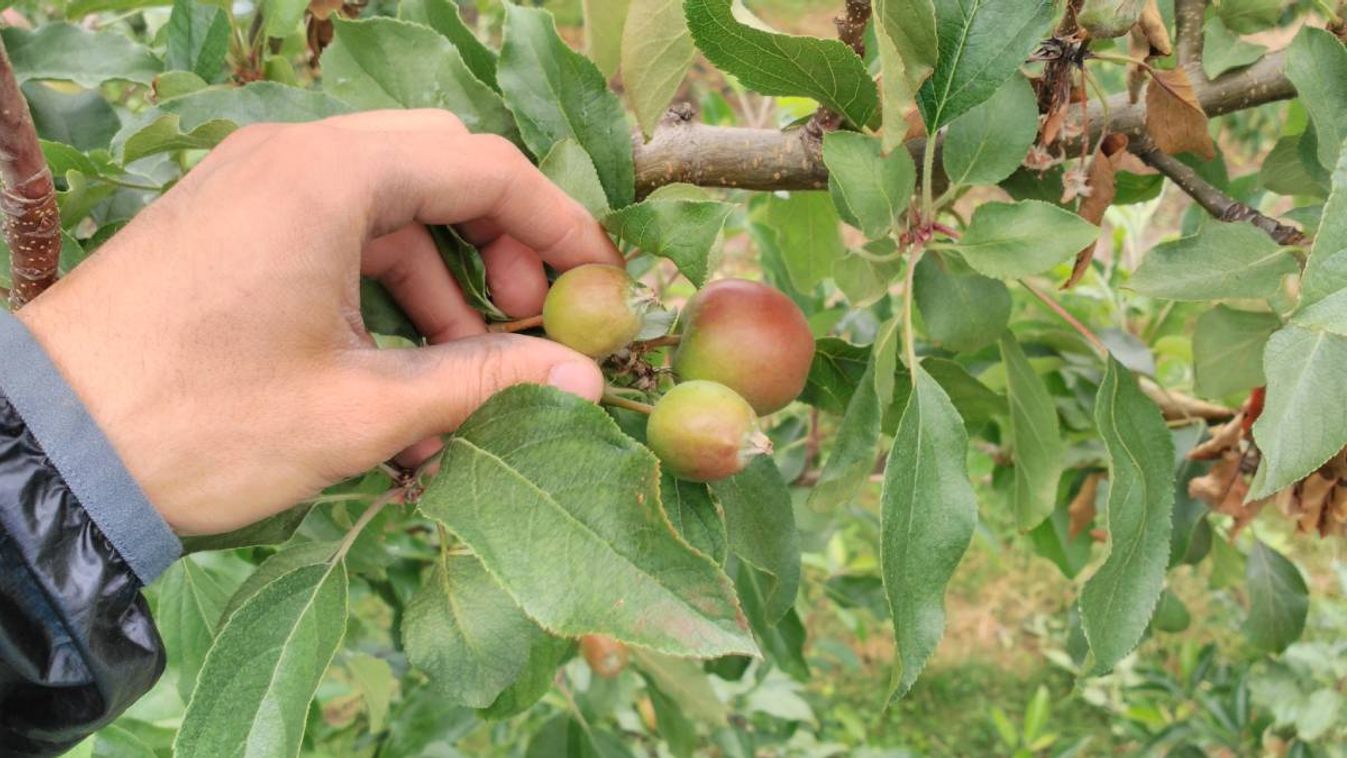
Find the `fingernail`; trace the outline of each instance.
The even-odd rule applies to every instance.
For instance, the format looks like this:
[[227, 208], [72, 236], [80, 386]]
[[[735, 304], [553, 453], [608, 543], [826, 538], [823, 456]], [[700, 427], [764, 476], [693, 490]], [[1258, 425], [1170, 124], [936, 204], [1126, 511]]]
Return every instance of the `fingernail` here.
[[602, 378], [595, 363], [584, 361], [571, 361], [554, 365], [549, 372], [547, 380], [548, 384], [561, 390], [595, 400], [602, 392]]

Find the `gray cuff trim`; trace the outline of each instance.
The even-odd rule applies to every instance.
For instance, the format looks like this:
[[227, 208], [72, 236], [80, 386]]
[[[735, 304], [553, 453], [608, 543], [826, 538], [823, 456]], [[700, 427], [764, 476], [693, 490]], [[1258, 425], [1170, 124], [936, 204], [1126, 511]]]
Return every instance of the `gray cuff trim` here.
[[147, 586], [181, 555], [181, 544], [127, 470], [114, 448], [42, 347], [17, 318], [0, 307], [0, 390], [7, 396], [87, 513], [142, 583]]

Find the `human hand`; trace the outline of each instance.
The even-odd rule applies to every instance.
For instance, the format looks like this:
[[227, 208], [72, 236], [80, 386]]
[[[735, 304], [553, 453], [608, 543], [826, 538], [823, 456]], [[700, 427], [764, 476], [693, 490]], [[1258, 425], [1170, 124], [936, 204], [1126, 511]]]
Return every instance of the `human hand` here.
[[[604, 380], [594, 362], [554, 342], [516, 335], [489, 334], [441, 261], [424, 224], [454, 224], [481, 248], [494, 301], [507, 314], [522, 317], [539, 313], [547, 288], [543, 260], [560, 271], [589, 262], [621, 264], [621, 258], [600, 226], [501, 137], [471, 134], [447, 111], [365, 112], [306, 124], [249, 126], [239, 130], [69, 276], [17, 314], [51, 355], [163, 516], [180, 534], [216, 533], [257, 521], [402, 452], [404, 463], [423, 459], [482, 402], [504, 386], [523, 382], [546, 383], [591, 399], [600, 397]], [[380, 279], [433, 347], [376, 351], [360, 319], [358, 275]]]

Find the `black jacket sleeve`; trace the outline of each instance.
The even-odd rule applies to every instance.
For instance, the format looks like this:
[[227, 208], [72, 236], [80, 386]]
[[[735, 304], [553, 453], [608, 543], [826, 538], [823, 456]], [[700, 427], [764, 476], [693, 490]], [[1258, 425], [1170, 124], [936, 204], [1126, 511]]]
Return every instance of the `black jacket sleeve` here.
[[116, 451], [36, 339], [11, 315], [0, 309], [0, 758], [57, 756], [115, 718], [154, 684], [165, 666], [164, 648], [140, 591], [180, 556], [179, 542], [126, 469]]
[[7, 399], [0, 395], [0, 756], [56, 756], [117, 716], [155, 682], [164, 668], [164, 651], [136, 577], [90, 518]]

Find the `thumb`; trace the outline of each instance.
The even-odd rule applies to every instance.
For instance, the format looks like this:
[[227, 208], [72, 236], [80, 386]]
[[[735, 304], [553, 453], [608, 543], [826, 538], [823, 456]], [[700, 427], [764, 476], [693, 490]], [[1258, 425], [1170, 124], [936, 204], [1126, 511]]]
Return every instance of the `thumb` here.
[[487, 334], [421, 348], [379, 351], [372, 356], [383, 365], [381, 373], [387, 380], [384, 395], [396, 405], [385, 418], [394, 421], [399, 447], [452, 431], [496, 392], [513, 385], [524, 383], [549, 385], [595, 402], [601, 397], [604, 385], [603, 375], [594, 360], [550, 340], [513, 334]]

